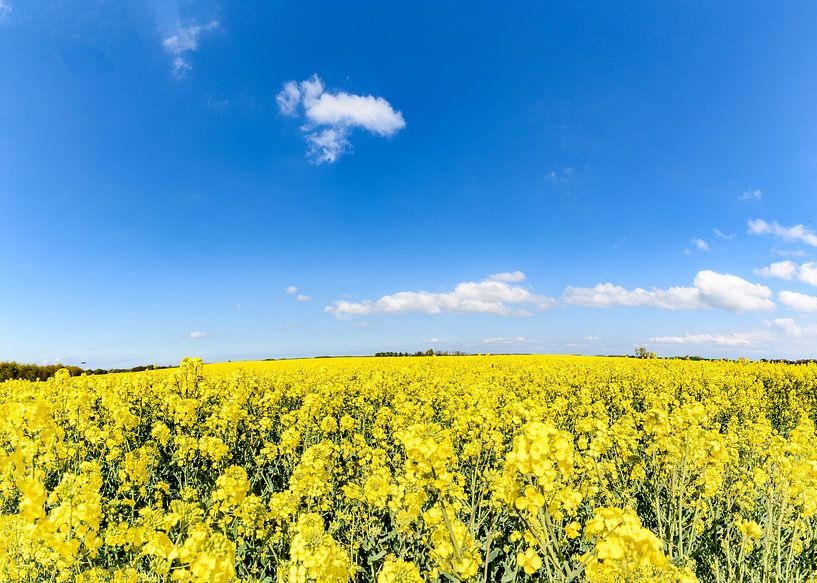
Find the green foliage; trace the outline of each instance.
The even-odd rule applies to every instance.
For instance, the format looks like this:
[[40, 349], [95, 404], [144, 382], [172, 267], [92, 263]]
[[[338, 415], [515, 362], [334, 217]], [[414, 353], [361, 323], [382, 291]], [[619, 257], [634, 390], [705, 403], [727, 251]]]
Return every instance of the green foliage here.
[[23, 364], [15, 362], [0, 362], [0, 381], [9, 380], [19, 380], [38, 381], [45, 380], [55, 375], [57, 371], [64, 368], [67, 369], [72, 376], [76, 376], [84, 372], [81, 368], [74, 366], [65, 366], [56, 364], [50, 365]]
[[468, 356], [468, 353], [460, 351], [436, 351], [430, 348], [425, 351], [417, 351], [413, 353], [405, 352], [396, 352], [390, 351], [378, 352], [373, 355], [376, 357], [414, 357], [437, 356]]
[[653, 359], [656, 358], [656, 353], [648, 351], [645, 347], [637, 347], [634, 354], [635, 357], [644, 359], [651, 358]]

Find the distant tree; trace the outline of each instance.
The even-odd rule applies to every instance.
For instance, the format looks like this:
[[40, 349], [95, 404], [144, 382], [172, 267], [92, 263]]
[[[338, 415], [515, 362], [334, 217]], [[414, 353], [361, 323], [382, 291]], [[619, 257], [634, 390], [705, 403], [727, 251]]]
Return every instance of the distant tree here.
[[656, 358], [656, 353], [648, 351], [645, 347], [640, 346], [635, 349], [634, 357], [644, 359], [652, 358]]
[[383, 351], [377, 352], [373, 355], [376, 357], [416, 357], [439, 356], [467, 356], [468, 353], [460, 351], [454, 351], [450, 352], [446, 351], [436, 351], [430, 348], [425, 351], [421, 351], [419, 350], [413, 353], [403, 352]]
[[40, 381], [45, 380], [53, 376], [59, 369], [66, 368], [72, 376], [76, 376], [84, 372], [81, 368], [74, 366], [23, 364], [14, 362], [0, 362], [0, 381], [7, 380], [19, 380]]

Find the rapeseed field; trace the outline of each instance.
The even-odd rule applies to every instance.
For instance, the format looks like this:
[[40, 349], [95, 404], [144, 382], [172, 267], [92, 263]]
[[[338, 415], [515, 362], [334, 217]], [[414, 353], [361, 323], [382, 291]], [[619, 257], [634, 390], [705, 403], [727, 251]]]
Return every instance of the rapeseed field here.
[[677, 582], [809, 582], [817, 572], [817, 365], [537, 356], [324, 359], [204, 365], [199, 359], [185, 359], [177, 369], [113, 375], [69, 377], [66, 371], [45, 382], [5, 381], [0, 388], [0, 581], [140, 582], [145, 581], [326, 583], [360, 581], [403, 583], [428, 581]]

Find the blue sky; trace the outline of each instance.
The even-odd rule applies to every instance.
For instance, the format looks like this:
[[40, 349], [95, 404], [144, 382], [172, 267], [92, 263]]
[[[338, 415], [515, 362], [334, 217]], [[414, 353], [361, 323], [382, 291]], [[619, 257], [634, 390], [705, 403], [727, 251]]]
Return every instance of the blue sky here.
[[817, 43], [814, 3], [609, 3], [595, 6], [561, 3], [413, 3], [181, 2], [0, 0], [0, 359], [112, 366], [175, 362], [188, 354], [215, 360], [426, 349], [478, 352], [629, 353], [639, 344], [663, 354], [812, 357], [817, 341]]

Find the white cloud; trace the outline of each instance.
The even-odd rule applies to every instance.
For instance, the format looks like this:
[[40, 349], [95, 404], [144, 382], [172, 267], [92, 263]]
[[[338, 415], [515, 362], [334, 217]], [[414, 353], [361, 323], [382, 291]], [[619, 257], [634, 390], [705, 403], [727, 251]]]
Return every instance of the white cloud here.
[[732, 233], [727, 234], [717, 228], [716, 227], [713, 231], [713, 232], [717, 238], [725, 240], [730, 240], [735, 239], [736, 235]]
[[570, 167], [566, 167], [559, 171], [552, 170], [545, 176], [548, 180], [555, 183], [560, 184], [566, 183], [568, 181], [574, 176], [575, 172], [574, 168]]
[[1, 19], [6, 15], [12, 11], [12, 9], [11, 5], [7, 2], [3, 0], [0, 0], [0, 19]]
[[803, 282], [813, 286], [817, 286], [817, 263], [811, 262], [801, 264], [799, 272], [799, 279]]
[[788, 280], [798, 280], [813, 286], [817, 286], [817, 263], [813, 262], [804, 263], [799, 265], [791, 261], [787, 260], [773, 263], [768, 266], [755, 270], [756, 274], [766, 277], [773, 277]]
[[771, 250], [772, 254], [783, 257], [804, 257], [806, 254], [804, 250], [798, 249], [789, 250], [785, 249], [772, 248]]
[[792, 309], [799, 312], [817, 312], [817, 296], [814, 296], [791, 291], [780, 291], [778, 297], [780, 302]]
[[436, 337], [430, 338], [428, 342], [431, 344], [437, 344], [441, 343], [440, 339]]
[[748, 220], [748, 232], [751, 234], [769, 234], [788, 242], [800, 242], [812, 246], [817, 247], [817, 235], [812, 231], [800, 223], [791, 227], [786, 227], [782, 226], [776, 222], [768, 223], [764, 219]]
[[526, 278], [525, 274], [519, 270], [512, 272], [504, 272], [490, 275], [487, 279], [488, 281], [505, 282], [520, 282], [525, 280]]
[[754, 344], [755, 340], [751, 334], [737, 333], [732, 333], [727, 335], [709, 334], [690, 334], [688, 333], [682, 336], [661, 336], [650, 338], [648, 341], [661, 344], [689, 345], [687, 344], [698, 345], [737, 346], [748, 346]]
[[775, 262], [766, 267], [755, 269], [753, 273], [766, 277], [772, 277], [790, 280], [794, 278], [798, 271], [798, 265], [789, 260], [785, 261]]
[[566, 287], [561, 298], [567, 304], [601, 308], [619, 305], [628, 306], [646, 306], [672, 310], [683, 309], [697, 309], [705, 307], [701, 301], [699, 290], [693, 287], [673, 287], [665, 290], [659, 289], [654, 289], [650, 291], [640, 288], [631, 290], [609, 283], [603, 283], [590, 288], [585, 288], [570, 286]]
[[603, 337], [590, 335], [591, 336], [585, 336], [582, 340], [589, 342], [597, 342], [602, 340], [602, 338]]
[[501, 345], [505, 345], [510, 344], [514, 341], [510, 338], [504, 337], [490, 337], [482, 340], [483, 344]]
[[333, 127], [306, 134], [305, 138], [308, 144], [307, 156], [317, 164], [328, 163], [333, 163], [338, 160], [341, 156], [351, 150], [351, 143], [348, 139], [348, 128], [335, 128]]
[[527, 288], [514, 284], [524, 280], [524, 274], [513, 276], [513, 281], [499, 281], [489, 278], [479, 282], [460, 282], [451, 292], [401, 291], [373, 300], [367, 300], [357, 303], [343, 300], [339, 300], [325, 307], [325, 311], [341, 318], [381, 313], [386, 314], [401, 314], [411, 312], [419, 312], [429, 314], [454, 313], [482, 313], [506, 316], [531, 316], [529, 309], [544, 309], [556, 304], [554, 299], [534, 294]]
[[506, 337], [491, 337], [483, 339], [482, 342], [485, 344], [500, 345], [507, 345], [527, 342], [529, 340], [523, 336], [519, 336], [514, 338]]
[[742, 201], [751, 200], [761, 200], [763, 193], [759, 188], [754, 190], [748, 190], [743, 192], [738, 198], [738, 200], [744, 200]]
[[764, 324], [781, 332], [786, 336], [798, 338], [804, 335], [804, 330], [791, 318], [778, 318], [773, 320], [763, 322]]
[[704, 270], [697, 274], [694, 283], [696, 288], [700, 290], [701, 296], [704, 302], [711, 307], [723, 308], [740, 312], [760, 310], [773, 310], [775, 306], [771, 299], [772, 293], [768, 287], [758, 284], [751, 283], [737, 276], [715, 272], [710, 270]]
[[173, 65], [173, 69], [175, 74], [180, 77], [187, 71], [192, 68], [186, 56], [190, 52], [198, 51], [199, 40], [202, 33], [216, 30], [219, 26], [218, 21], [212, 21], [205, 25], [193, 25], [185, 27], [178, 27], [175, 34], [162, 40], [162, 43], [167, 53], [174, 56]]
[[316, 125], [339, 126], [358, 126], [378, 135], [383, 136], [390, 136], [405, 127], [405, 122], [400, 112], [396, 112], [388, 102], [381, 97], [352, 95], [343, 92], [336, 94], [324, 92], [319, 98], [308, 104], [305, 112], [308, 119]]
[[279, 109], [284, 115], [291, 116], [296, 115], [298, 105], [300, 101], [301, 94], [297, 83], [293, 81], [290, 81], [284, 84], [282, 91], [276, 96], [276, 101], [279, 107]]
[[695, 238], [690, 242], [700, 251], [710, 251], [710, 246], [708, 242], [700, 238]]
[[312, 297], [308, 295], [299, 292], [299, 288], [294, 285], [289, 285], [285, 291], [287, 295], [294, 295], [297, 301], [302, 302], [311, 301]]
[[197, 50], [200, 35], [204, 32], [212, 31], [217, 29], [220, 24], [216, 21], [212, 21], [205, 25], [194, 25], [178, 28], [176, 34], [163, 40], [163, 45], [168, 53], [178, 55]]
[[777, 354], [781, 356], [780, 351], [792, 353], [811, 354], [814, 336], [817, 336], [817, 324], [801, 326], [793, 318], [778, 318], [771, 320], [763, 320], [761, 328], [740, 332], [732, 332], [720, 334], [693, 334], [689, 333], [676, 336], [659, 336], [650, 338], [649, 342], [660, 344], [683, 345], [705, 345], [723, 347], [753, 347], [769, 354], [769, 348], [774, 347]]
[[194, 339], [201, 338], [209, 335], [209, 333], [201, 331], [191, 331], [188, 335], [189, 338]]
[[563, 292], [562, 299], [565, 303], [590, 307], [633, 306], [642, 306], [673, 310], [684, 310], [710, 308], [721, 308], [737, 311], [770, 310], [774, 309], [774, 304], [771, 300], [772, 292], [767, 287], [749, 282], [737, 276], [706, 270], [697, 273], [693, 287], [675, 287], [647, 290], [640, 288], [629, 290], [611, 283], [599, 284], [591, 288], [584, 288], [569, 286]]
[[344, 92], [333, 93], [326, 91], [324, 83], [316, 74], [309, 79], [301, 82], [287, 81], [276, 98], [279, 109], [286, 116], [297, 116], [301, 105], [306, 123], [301, 128], [308, 143], [308, 156], [317, 164], [334, 162], [351, 149], [349, 138], [351, 131], [356, 128], [363, 129], [373, 134], [385, 137], [392, 136], [405, 127], [405, 121], [401, 112], [395, 110], [386, 99], [369, 95], [357, 95]]

